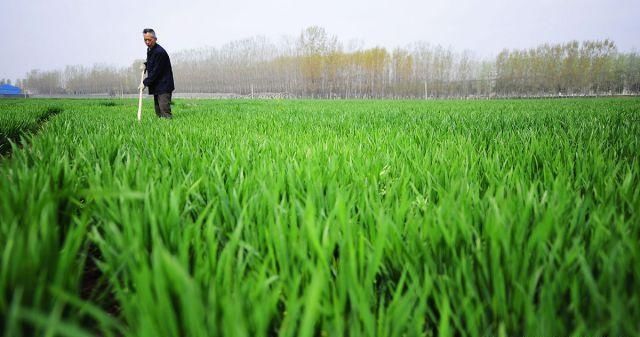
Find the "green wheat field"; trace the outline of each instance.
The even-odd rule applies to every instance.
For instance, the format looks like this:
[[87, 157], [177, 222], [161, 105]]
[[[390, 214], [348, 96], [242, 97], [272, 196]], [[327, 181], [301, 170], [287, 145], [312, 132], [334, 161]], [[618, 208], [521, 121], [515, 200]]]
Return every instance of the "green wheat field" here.
[[600, 98], [588, 99], [457, 101], [175, 100], [173, 120], [157, 120], [150, 100], [146, 100], [141, 123], [136, 120], [137, 100], [55, 99], [0, 100], [0, 335], [13, 336], [496, 336], [638, 335], [640, 327], [640, 98]]

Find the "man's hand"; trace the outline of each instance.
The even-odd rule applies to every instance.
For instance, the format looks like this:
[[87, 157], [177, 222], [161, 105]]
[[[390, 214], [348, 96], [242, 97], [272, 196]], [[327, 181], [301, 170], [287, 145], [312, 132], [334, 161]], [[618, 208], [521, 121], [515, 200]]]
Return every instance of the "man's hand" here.
[[141, 83], [138, 87], [138, 90], [144, 90], [145, 86], [145, 85]]

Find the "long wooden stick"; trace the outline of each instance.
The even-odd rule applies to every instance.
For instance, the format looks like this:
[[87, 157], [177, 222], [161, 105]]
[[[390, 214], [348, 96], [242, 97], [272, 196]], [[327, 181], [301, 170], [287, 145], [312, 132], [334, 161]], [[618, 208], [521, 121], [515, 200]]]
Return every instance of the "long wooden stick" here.
[[[142, 97], [144, 88], [141, 88], [139, 92], [139, 97], [138, 110], [137, 115], [138, 121], [141, 121], [142, 107]], [[143, 69], [141, 75], [141, 79], [140, 84], [143, 84], [144, 76], [145, 69]]]

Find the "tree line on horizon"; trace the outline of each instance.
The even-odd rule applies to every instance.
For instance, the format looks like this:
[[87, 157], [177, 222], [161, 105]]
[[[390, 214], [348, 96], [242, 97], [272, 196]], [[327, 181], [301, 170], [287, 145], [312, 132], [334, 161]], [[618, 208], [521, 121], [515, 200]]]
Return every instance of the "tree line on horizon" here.
[[[389, 50], [383, 47], [364, 48], [360, 43], [343, 43], [320, 27], [314, 26], [305, 29], [296, 37], [286, 37], [279, 45], [264, 37], [255, 37], [228, 43], [220, 48], [211, 47], [181, 51], [171, 55], [176, 88], [178, 93], [218, 93], [253, 96], [263, 93], [277, 94], [283, 97], [316, 98], [467, 98], [608, 95], [640, 95], [640, 55], [636, 52], [620, 52], [612, 40], [543, 44], [529, 49], [503, 50], [495, 58], [480, 59], [471, 51], [458, 52], [453, 49], [421, 42]], [[16, 85], [34, 94], [71, 94], [82, 95], [101, 94], [120, 95], [137, 93], [141, 60], [135, 60], [131, 66], [121, 68], [103, 65], [85, 66], [68, 66], [61, 70], [44, 71], [32, 70], [23, 78], [15, 81]]]

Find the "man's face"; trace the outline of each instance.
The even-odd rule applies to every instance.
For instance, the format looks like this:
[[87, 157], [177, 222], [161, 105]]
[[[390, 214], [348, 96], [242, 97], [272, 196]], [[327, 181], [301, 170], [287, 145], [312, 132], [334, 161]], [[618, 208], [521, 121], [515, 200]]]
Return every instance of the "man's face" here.
[[143, 33], [144, 41], [147, 47], [152, 48], [154, 45], [155, 47], [156, 41], [157, 39], [150, 33], [145, 33], [144, 35]]

